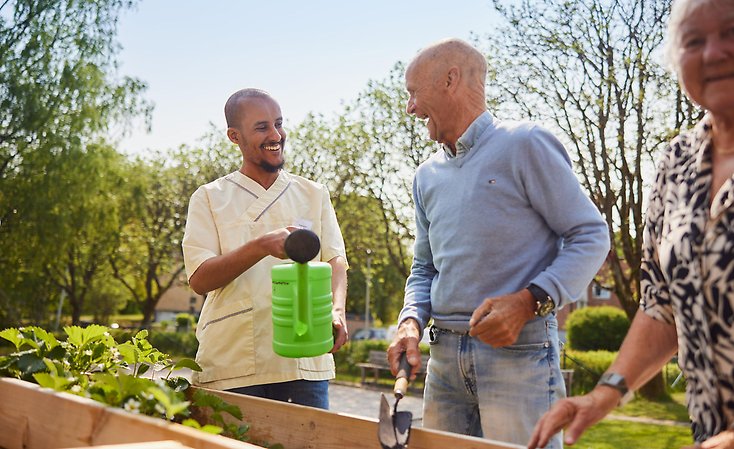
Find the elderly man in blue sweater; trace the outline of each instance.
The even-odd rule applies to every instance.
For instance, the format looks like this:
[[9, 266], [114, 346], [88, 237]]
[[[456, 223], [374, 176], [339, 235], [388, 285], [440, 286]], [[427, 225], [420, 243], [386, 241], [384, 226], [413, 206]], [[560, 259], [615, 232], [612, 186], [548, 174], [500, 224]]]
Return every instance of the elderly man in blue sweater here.
[[[607, 224], [581, 188], [572, 170], [570, 158], [561, 143], [548, 131], [532, 123], [499, 121], [486, 110], [485, 87], [487, 68], [485, 56], [465, 42], [451, 38], [421, 50], [406, 69], [407, 113], [426, 120], [430, 138], [443, 146], [416, 171], [413, 187], [417, 226], [414, 256], [396, 336], [387, 353], [394, 373], [403, 352], [413, 367], [421, 366], [418, 343], [430, 318], [431, 353], [424, 395], [423, 426], [431, 428], [525, 445], [539, 417], [566, 394], [559, 363], [558, 326], [554, 311], [578, 298], [596, 274], [610, 249]], [[560, 434], [546, 447], [562, 449]]]

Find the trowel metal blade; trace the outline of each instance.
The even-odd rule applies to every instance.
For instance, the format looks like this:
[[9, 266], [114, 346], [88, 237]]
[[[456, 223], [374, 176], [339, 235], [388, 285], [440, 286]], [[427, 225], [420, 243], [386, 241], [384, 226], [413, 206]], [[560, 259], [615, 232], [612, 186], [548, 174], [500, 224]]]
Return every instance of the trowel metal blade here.
[[395, 412], [393, 416], [393, 420], [397, 445], [397, 449], [402, 449], [407, 447], [412, 423], [412, 413], [409, 411], [401, 411], [399, 412]]
[[378, 432], [379, 441], [383, 449], [393, 449], [397, 447], [397, 441], [396, 434], [392, 419], [393, 411], [387, 400], [385, 395], [381, 393]]
[[400, 412], [396, 412], [397, 400], [394, 408], [390, 406], [384, 394], [381, 394], [378, 433], [380, 443], [383, 449], [403, 449], [407, 447], [410, 429], [412, 422], [412, 413], [408, 411]]

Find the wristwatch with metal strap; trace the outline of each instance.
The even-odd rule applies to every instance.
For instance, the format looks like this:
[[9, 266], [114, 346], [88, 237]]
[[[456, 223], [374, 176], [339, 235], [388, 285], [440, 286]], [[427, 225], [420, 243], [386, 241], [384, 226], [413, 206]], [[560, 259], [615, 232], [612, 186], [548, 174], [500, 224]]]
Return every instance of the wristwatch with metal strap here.
[[620, 374], [612, 372], [606, 372], [601, 377], [596, 386], [607, 386], [616, 389], [621, 393], [621, 397], [618, 406], [623, 406], [633, 398], [634, 393], [628, 389], [625, 378]]

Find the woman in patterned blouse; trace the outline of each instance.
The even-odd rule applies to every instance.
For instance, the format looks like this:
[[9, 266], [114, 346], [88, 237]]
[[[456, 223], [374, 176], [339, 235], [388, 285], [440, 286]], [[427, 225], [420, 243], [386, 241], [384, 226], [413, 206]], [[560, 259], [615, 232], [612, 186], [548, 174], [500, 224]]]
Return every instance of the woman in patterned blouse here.
[[668, 57], [688, 97], [708, 112], [701, 122], [690, 131], [682, 133], [670, 144], [661, 161], [647, 212], [643, 252], [640, 308], [616, 359], [595, 389], [586, 395], [559, 401], [537, 424], [528, 448], [543, 447], [552, 435], [566, 427], [565, 442], [572, 445], [587, 427], [599, 421], [621, 401], [628, 389], [635, 390], [652, 378], [677, 351], [681, 368], [687, 379], [687, 401], [695, 441], [703, 448], [734, 448], [734, 176], [734, 0], [676, 0], [672, 7], [668, 32]]

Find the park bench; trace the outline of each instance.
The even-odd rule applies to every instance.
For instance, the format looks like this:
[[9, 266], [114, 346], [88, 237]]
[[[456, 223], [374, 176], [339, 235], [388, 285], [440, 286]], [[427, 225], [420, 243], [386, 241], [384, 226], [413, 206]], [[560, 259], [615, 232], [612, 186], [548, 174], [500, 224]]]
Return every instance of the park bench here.
[[[382, 371], [390, 372], [390, 368], [387, 359], [387, 355], [385, 351], [375, 350], [370, 350], [368, 354], [368, 361], [357, 363], [357, 365], [361, 371], [361, 383], [365, 385], [367, 372], [371, 370], [374, 377], [374, 384], [378, 383], [379, 376]], [[421, 358], [421, 367], [417, 373], [418, 379], [425, 377], [429, 357], [427, 355], [423, 354]]]

